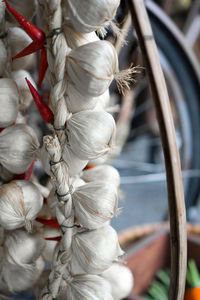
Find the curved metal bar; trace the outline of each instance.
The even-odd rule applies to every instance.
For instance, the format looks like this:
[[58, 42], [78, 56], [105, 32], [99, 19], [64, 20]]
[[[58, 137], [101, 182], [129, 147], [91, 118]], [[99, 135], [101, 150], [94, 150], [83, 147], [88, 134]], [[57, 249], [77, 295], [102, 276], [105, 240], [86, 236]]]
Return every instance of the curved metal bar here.
[[143, 0], [128, 0], [133, 21], [137, 34], [150, 84], [157, 117], [162, 145], [164, 154], [167, 180], [168, 198], [168, 203], [170, 219], [171, 254], [171, 279], [169, 299], [172, 300], [182, 300], [184, 296], [187, 258], [187, 243], [186, 224], [185, 205], [183, 187], [181, 172], [180, 161], [176, 141], [176, 137], [175, 132], [168, 94], [164, 78], [159, 61], [159, 56], [146, 10]]

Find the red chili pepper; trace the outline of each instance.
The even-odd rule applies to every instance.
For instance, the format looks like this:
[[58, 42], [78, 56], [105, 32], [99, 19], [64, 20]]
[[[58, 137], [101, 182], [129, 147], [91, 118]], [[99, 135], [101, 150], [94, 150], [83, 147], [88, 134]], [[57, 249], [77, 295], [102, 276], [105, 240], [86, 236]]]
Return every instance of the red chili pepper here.
[[83, 169], [84, 171], [92, 169], [96, 166], [94, 165], [85, 165], [87, 166]]
[[7, 7], [7, 8], [17, 21], [31, 38], [35, 41], [37, 41], [36, 40], [41, 42], [45, 40], [45, 33], [27, 20], [12, 7], [7, 1], [8, 0], [4, 0]]
[[45, 74], [48, 67], [47, 55], [46, 50], [47, 49], [43, 48], [41, 54], [40, 59], [39, 74], [38, 87], [40, 90]]
[[36, 221], [48, 227], [56, 229], [60, 229], [60, 226], [56, 218], [47, 219], [39, 218], [40, 217], [36, 218]]
[[39, 50], [44, 49], [44, 47], [43, 43], [36, 41], [34, 41], [30, 44], [16, 55], [13, 58], [12, 56], [12, 60], [14, 60], [18, 58], [26, 56], [30, 54], [34, 53]]
[[33, 86], [30, 81], [26, 78], [25, 78], [29, 87], [30, 90], [35, 102], [38, 109], [42, 117], [45, 122], [50, 123], [52, 120], [53, 122], [53, 114], [49, 107], [48, 106], [43, 100], [40, 96], [37, 91]]
[[48, 199], [44, 198], [43, 203], [44, 204], [46, 205], [47, 204], [47, 200]]
[[56, 237], [46, 238], [44, 238], [45, 240], [50, 241], [56, 241], [60, 242], [62, 237], [60, 236]]
[[0, 128], [0, 134], [4, 129], [6, 128]]
[[29, 168], [25, 173], [21, 174], [16, 174], [14, 177], [15, 180], [28, 180], [26, 181], [30, 180], [33, 170], [35, 161], [37, 160], [35, 158], [34, 160]]

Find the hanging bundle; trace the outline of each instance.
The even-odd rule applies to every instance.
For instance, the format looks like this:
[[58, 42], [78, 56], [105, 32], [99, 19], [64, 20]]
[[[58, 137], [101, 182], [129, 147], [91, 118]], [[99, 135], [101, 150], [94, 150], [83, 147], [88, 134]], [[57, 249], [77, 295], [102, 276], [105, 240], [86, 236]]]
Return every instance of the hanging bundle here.
[[112, 265], [113, 261], [117, 261], [124, 253], [120, 248], [116, 231], [110, 226], [106, 224], [106, 226], [90, 231], [86, 231], [78, 233], [73, 236], [72, 244], [72, 248], [74, 257], [79, 263], [81, 267], [86, 273], [93, 274], [100, 274]]
[[3, 128], [8, 127], [8, 126], [13, 124], [16, 120], [18, 112], [19, 100], [19, 95], [16, 83], [11, 79], [7, 78], [3, 78], [1, 79], [0, 80], [0, 108], [1, 106], [0, 113], [0, 127]]
[[0, 223], [5, 229], [10, 230], [16, 229], [24, 226], [29, 231], [31, 231], [32, 225], [32, 221], [34, 220], [41, 209], [43, 204], [43, 198], [37, 187], [32, 183], [28, 181], [19, 180], [13, 181], [0, 187], [0, 212], [1, 210], [0, 219]]
[[[101, 32], [101, 29], [110, 24], [116, 13], [118, 7], [120, 3], [120, 0], [85, 0], [84, 2], [81, 0], [64, 0], [65, 10], [65, 16], [70, 19], [71, 22], [76, 29], [78, 31], [82, 33], [86, 33], [98, 30]], [[105, 31], [102, 32], [105, 33]]]
[[17, 124], [9, 127], [3, 130], [0, 134], [0, 162], [6, 169], [14, 174], [20, 174], [24, 172], [28, 169], [36, 155], [37, 151], [39, 147], [39, 143], [37, 138], [32, 128], [24, 124]]

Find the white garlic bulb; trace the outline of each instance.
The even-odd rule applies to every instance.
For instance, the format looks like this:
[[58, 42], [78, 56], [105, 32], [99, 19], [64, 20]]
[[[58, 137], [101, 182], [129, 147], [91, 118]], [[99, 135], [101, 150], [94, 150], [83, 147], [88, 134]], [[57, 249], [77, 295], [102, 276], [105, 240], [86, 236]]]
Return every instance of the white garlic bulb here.
[[6, 70], [7, 60], [7, 51], [4, 44], [2, 40], [0, 40], [0, 76], [2, 76]]
[[98, 276], [94, 275], [78, 275], [74, 276], [66, 275], [66, 281], [67, 285], [66, 289], [63, 289], [58, 297], [58, 300], [64, 300], [68, 299], [73, 300], [93, 300], [91, 299], [98, 300], [113, 300], [112, 295], [111, 297], [110, 285], [102, 278]]
[[[31, 44], [32, 40], [26, 32], [22, 29], [18, 27], [13, 27], [8, 30], [8, 36], [7, 36], [9, 48], [11, 53], [11, 57], [13, 57], [19, 53], [19, 52], [25, 48], [30, 44]], [[11, 66], [14, 71], [21, 69], [22, 67], [24, 68], [28, 68], [32, 65], [35, 55], [33, 54], [26, 56], [19, 58], [18, 58], [13, 61], [12, 62]]]
[[[109, 152], [114, 145], [115, 139], [115, 133], [116, 129], [115, 122], [113, 118], [109, 113], [102, 111], [97, 112], [87, 110], [89, 111], [82, 111], [78, 113], [72, 115], [70, 119], [66, 123], [66, 127], [65, 131], [67, 138], [67, 142], [66, 144], [69, 149], [71, 149], [79, 159], [86, 160], [94, 159], [98, 157], [102, 156]], [[63, 153], [63, 159], [64, 157], [64, 151]]]
[[16, 180], [4, 185], [0, 187], [0, 212], [1, 210], [0, 219], [0, 223], [5, 229], [10, 230], [16, 229], [25, 226], [28, 231], [30, 231], [32, 226], [32, 220], [34, 220], [41, 209], [43, 204], [43, 198], [37, 187], [32, 183], [28, 181]]
[[[58, 243], [59, 242], [55, 241], [46, 240], [44, 249], [42, 253], [42, 257], [44, 258], [45, 262], [52, 264], [53, 257], [55, 250], [56, 246]], [[60, 231], [56, 229], [50, 228], [45, 228], [44, 231], [44, 235], [43, 233], [44, 238], [49, 238], [59, 236], [61, 235]]]
[[93, 99], [97, 99], [97, 102], [94, 108], [94, 110], [98, 111], [102, 110], [106, 110], [109, 106], [110, 100], [110, 96], [109, 89], [107, 89], [103, 94], [98, 97], [97, 97]]
[[82, 34], [75, 29], [70, 23], [71, 22], [66, 22], [63, 27], [63, 30], [67, 44], [70, 47], [68, 48], [74, 49], [88, 43], [98, 41], [99, 39], [95, 32], [88, 33], [84, 34]]
[[112, 265], [113, 261], [117, 261], [119, 257], [123, 255], [123, 252], [119, 246], [118, 237], [116, 232], [111, 226], [107, 225], [105, 226], [94, 230], [78, 233], [73, 236], [72, 247], [73, 253], [75, 257], [78, 261], [81, 267], [86, 273], [93, 274], [100, 274]]
[[0, 113], [0, 127], [3, 128], [7, 127], [16, 121], [17, 116], [18, 112], [19, 100], [19, 95], [18, 91], [17, 86], [14, 80], [7, 78], [3, 78], [1, 79], [0, 80], [0, 108], [1, 106]]
[[74, 206], [75, 212], [75, 216], [78, 220], [85, 228], [90, 229], [95, 229], [102, 226], [107, 222], [111, 220], [117, 213], [118, 203], [117, 190], [115, 186], [109, 183], [93, 181], [93, 182], [85, 184], [75, 189], [74, 193], [72, 194], [72, 198]]
[[112, 295], [114, 300], [118, 300], [123, 299], [128, 297], [132, 290], [134, 281], [133, 279], [133, 275], [129, 268], [124, 265], [118, 263], [114, 263], [111, 267], [101, 274], [102, 277], [110, 283], [112, 290]]
[[31, 94], [26, 81], [25, 78], [27, 78], [36, 89], [36, 87], [34, 81], [29, 72], [25, 71], [27, 70], [22, 70], [14, 71], [11, 74], [12, 77], [15, 81], [17, 85], [19, 92], [20, 97], [19, 100], [19, 109], [22, 110], [28, 108], [33, 98]]
[[109, 24], [109, 23], [115, 16], [118, 7], [120, 3], [120, 0], [87, 0], [83, 2], [82, 0], [65, 0], [64, 5], [65, 3], [66, 9], [66, 17], [70, 18], [71, 22], [77, 31], [84, 33], [95, 31]]
[[41, 256], [35, 262], [31, 264], [27, 264], [23, 267], [21, 266], [15, 265], [6, 261], [4, 262], [0, 272], [0, 275], [3, 280], [6, 284], [9, 292], [18, 292], [26, 290], [34, 286], [34, 285], [39, 279], [44, 269], [45, 264]]
[[98, 165], [100, 166], [96, 166], [93, 168], [86, 170], [81, 173], [81, 178], [86, 182], [90, 182], [98, 180], [100, 181], [101, 180], [107, 182], [109, 182], [113, 184], [117, 187], [119, 187], [120, 183], [120, 176], [118, 171], [113, 167], [109, 165]]
[[40, 233], [28, 234], [25, 230], [21, 229], [12, 232], [6, 235], [5, 240], [5, 244], [4, 242], [5, 249], [8, 249], [8, 251], [5, 251], [5, 258], [9, 263], [14, 264], [21, 266], [34, 263], [41, 255], [42, 252], [45, 246], [45, 242]]
[[[28, 20], [30, 21], [33, 17], [35, 13], [36, 7], [36, 1], [34, 0], [9, 0], [9, 4], [18, 12], [24, 17]], [[14, 18], [11, 14], [7, 13], [6, 18], [6, 20], [12, 23], [17, 24], [16, 20]]]
[[35, 157], [39, 147], [39, 143], [37, 138], [32, 128], [24, 124], [17, 124], [6, 128], [0, 134], [0, 162], [6, 169], [14, 174], [20, 174], [24, 172], [28, 169], [32, 162]]
[[118, 58], [115, 49], [111, 43], [107, 41], [99, 41], [95, 42], [89, 43], [71, 51], [67, 57], [66, 64], [66, 71], [70, 79], [81, 95], [88, 97], [96, 97], [102, 95], [108, 88], [114, 78], [115, 75], [118, 71]]

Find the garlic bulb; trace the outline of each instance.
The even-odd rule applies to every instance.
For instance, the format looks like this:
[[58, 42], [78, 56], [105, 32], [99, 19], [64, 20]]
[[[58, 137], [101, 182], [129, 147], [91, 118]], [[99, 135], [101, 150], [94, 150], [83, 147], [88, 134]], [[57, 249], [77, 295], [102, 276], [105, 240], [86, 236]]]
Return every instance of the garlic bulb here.
[[[18, 12], [24, 17], [28, 20], [30, 21], [33, 17], [35, 13], [36, 7], [36, 1], [34, 0], [9, 0], [9, 4]], [[16, 20], [15, 20], [11, 14], [7, 13], [6, 18], [6, 20], [12, 23], [17, 24]]]
[[84, 34], [82, 34], [75, 29], [70, 23], [71, 22], [66, 22], [63, 27], [63, 30], [67, 44], [70, 47], [68, 48], [74, 49], [88, 43], [98, 41], [99, 39], [95, 32], [88, 33]]
[[90, 229], [95, 229], [102, 226], [107, 222], [111, 220], [117, 213], [118, 202], [117, 191], [116, 187], [110, 183], [102, 182], [95, 182], [94, 182], [83, 185], [75, 189], [75, 191], [72, 195], [73, 202], [75, 211], [75, 216], [78, 220], [85, 228]]
[[12, 180], [13, 178], [13, 174], [6, 169], [0, 164], [0, 179], [4, 182], [8, 182]]
[[96, 97], [86, 97], [80, 94], [74, 86], [74, 85], [69, 82], [68, 81], [66, 90], [65, 99], [69, 112], [74, 113], [72, 114], [85, 110], [91, 110], [95, 109], [97, 111], [103, 110], [108, 104], [110, 99], [109, 90], [106, 90], [106, 92], [100, 96]]
[[129, 268], [123, 265], [118, 263], [114, 263], [111, 267], [101, 274], [102, 277], [110, 283], [112, 290], [112, 295], [114, 300], [118, 300], [123, 299], [128, 297], [133, 287], [133, 282], [134, 282], [132, 273]]
[[[52, 263], [53, 257], [55, 251], [56, 245], [59, 243], [55, 241], [46, 240], [45, 242], [45, 246], [43, 252], [42, 251], [42, 256], [45, 261], [46, 262], [51, 264]], [[59, 230], [51, 228], [45, 228], [43, 236], [45, 237], [43, 238], [47, 238], [54, 237], [62, 235], [61, 234]]]
[[23, 229], [19, 229], [12, 232], [6, 235], [4, 246], [6, 250], [5, 253], [5, 258], [9, 263], [14, 264], [21, 266], [34, 263], [41, 255], [42, 252], [45, 245], [45, 242], [42, 237], [40, 233], [29, 234], [24, 230]]
[[66, 9], [66, 17], [70, 18], [71, 22], [78, 32], [85, 33], [95, 31], [109, 24], [109, 23], [114, 17], [116, 13], [118, 7], [120, 3], [120, 0], [86, 0], [83, 4], [82, 0], [65, 0], [64, 5], [65, 3]]
[[34, 286], [34, 285], [38, 280], [44, 269], [45, 264], [41, 256], [35, 262], [31, 264], [27, 264], [23, 267], [5, 261], [1, 269], [0, 275], [3, 280], [6, 284], [8, 288], [8, 291], [13, 292], [18, 292], [26, 290]]
[[11, 74], [12, 77], [15, 81], [17, 85], [19, 92], [20, 97], [19, 98], [19, 109], [22, 110], [28, 108], [32, 100], [33, 99], [27, 84], [25, 78], [27, 78], [36, 89], [34, 81], [30, 74], [30, 73], [25, 70], [19, 70], [17, 71], [13, 71]]
[[[8, 45], [10, 49], [11, 55], [11, 57], [13, 57], [30, 44], [31, 44], [32, 40], [26, 32], [22, 29], [18, 27], [13, 27], [8, 30], [8, 35], [7, 37], [8, 41]], [[26, 56], [19, 58], [18, 58], [13, 61], [12, 62], [11, 66], [14, 71], [21, 69], [22, 67], [24, 68], [28, 68], [33, 64], [33, 60], [35, 56], [36, 55], [33, 54]]]
[[114, 76], [118, 71], [118, 58], [115, 49], [111, 43], [106, 41], [97, 41], [82, 46], [76, 49], [71, 51], [67, 57], [66, 64], [66, 71], [70, 79], [81, 95], [88, 97], [95, 97], [99, 96], [105, 92], [108, 88], [114, 78]]
[[1, 210], [0, 219], [0, 223], [5, 229], [10, 230], [16, 229], [25, 226], [28, 231], [32, 230], [31, 229], [31, 221], [34, 220], [41, 209], [43, 204], [43, 198], [37, 187], [32, 183], [28, 181], [19, 180], [13, 181], [0, 187], [0, 212]]
[[[104, 155], [109, 152], [114, 145], [115, 137], [115, 132], [116, 128], [114, 119], [109, 113], [102, 111], [98, 112], [97, 111], [86, 111], [82, 111], [78, 113], [72, 115], [70, 119], [67, 121], [66, 126], [67, 145], [69, 149], [71, 149], [78, 158], [84, 160], [88, 160], [96, 158]], [[64, 157], [65, 152], [63, 152], [63, 157], [67, 163]]]
[[4, 78], [0, 79], [0, 107], [1, 105], [0, 114], [0, 127], [3, 128], [7, 127], [12, 124], [16, 120], [18, 112], [19, 99], [19, 95], [16, 83], [11, 79], [7, 78]]
[[120, 183], [120, 176], [118, 171], [113, 167], [109, 165], [98, 165], [100, 166], [96, 166], [93, 168], [89, 169], [82, 172], [81, 177], [85, 182], [90, 182], [98, 180], [101, 181], [109, 182], [113, 184], [117, 187], [119, 187]]
[[91, 276], [92, 275], [78, 275], [74, 276], [66, 275], [66, 281], [67, 285], [66, 289], [62, 290], [59, 296], [58, 295], [58, 300], [64, 300], [68, 299], [73, 300], [93, 300], [91, 299], [98, 300], [113, 300], [112, 295], [111, 297], [110, 287], [108, 283], [100, 277], [95, 275]]
[[24, 124], [17, 124], [4, 129], [0, 134], [0, 162], [6, 169], [14, 174], [20, 174], [24, 172], [28, 169], [36, 155], [36, 153], [39, 147], [39, 143], [37, 138], [32, 128]]
[[4, 44], [2, 40], [0, 40], [0, 76], [2, 76], [6, 70], [7, 60], [7, 52]]
[[111, 226], [107, 225], [106, 226], [99, 228], [95, 230], [82, 232], [77, 234], [73, 236], [72, 247], [73, 253], [75, 257], [78, 261], [81, 267], [86, 273], [93, 274], [100, 274], [112, 265], [113, 261], [117, 261], [119, 257], [123, 255], [123, 252], [119, 246], [118, 237], [116, 232]]

